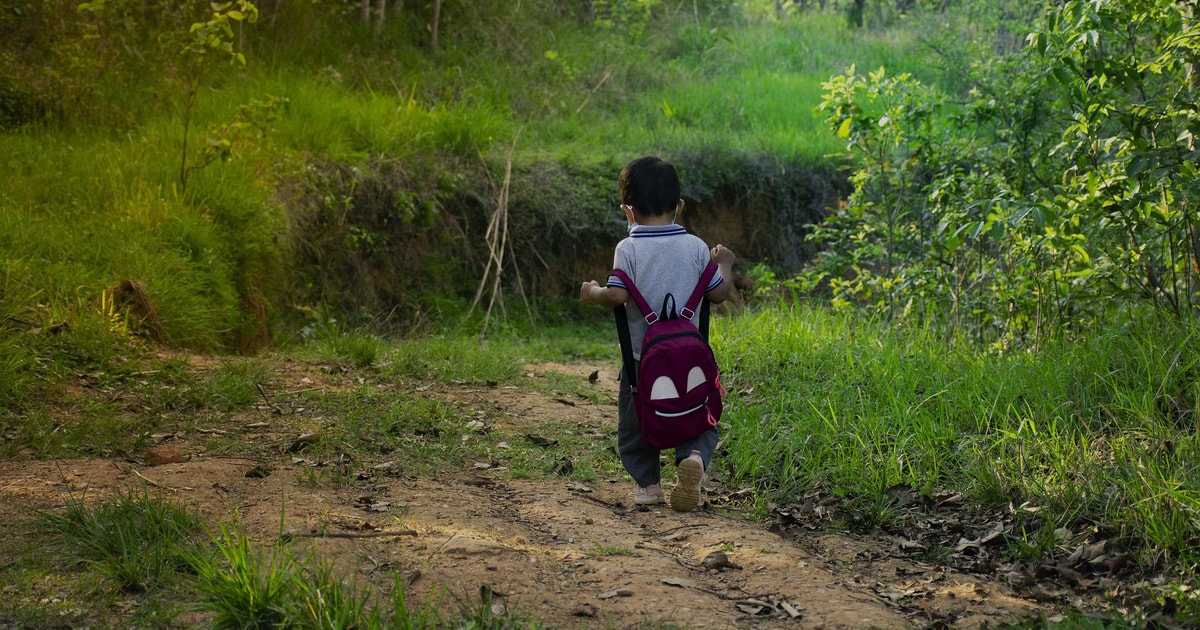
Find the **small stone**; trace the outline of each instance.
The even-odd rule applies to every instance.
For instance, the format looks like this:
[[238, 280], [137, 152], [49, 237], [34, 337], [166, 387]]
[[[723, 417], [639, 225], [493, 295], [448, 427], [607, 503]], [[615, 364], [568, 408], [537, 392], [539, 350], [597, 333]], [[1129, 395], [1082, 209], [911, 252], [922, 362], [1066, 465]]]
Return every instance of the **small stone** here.
[[597, 611], [596, 607], [590, 604], [584, 603], [576, 606], [571, 610], [571, 615], [577, 617], [584, 617], [593, 618], [597, 616]]
[[174, 445], [161, 445], [147, 449], [145, 456], [146, 463], [151, 466], [157, 466], [167, 464], [184, 462], [184, 455]]

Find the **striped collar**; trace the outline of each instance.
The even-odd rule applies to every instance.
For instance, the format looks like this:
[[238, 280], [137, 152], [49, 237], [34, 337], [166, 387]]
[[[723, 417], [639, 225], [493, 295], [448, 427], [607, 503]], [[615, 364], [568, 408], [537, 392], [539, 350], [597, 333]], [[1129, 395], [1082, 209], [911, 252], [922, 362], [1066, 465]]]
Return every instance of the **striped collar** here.
[[677, 224], [661, 225], [652, 226], [637, 224], [628, 235], [632, 238], [643, 238], [673, 236], [687, 233], [686, 229], [682, 226]]

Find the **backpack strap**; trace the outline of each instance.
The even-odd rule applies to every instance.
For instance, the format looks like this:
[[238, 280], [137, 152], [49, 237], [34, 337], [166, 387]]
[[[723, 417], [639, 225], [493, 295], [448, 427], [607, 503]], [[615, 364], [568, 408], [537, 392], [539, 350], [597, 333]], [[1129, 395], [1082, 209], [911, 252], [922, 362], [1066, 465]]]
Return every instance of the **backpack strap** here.
[[[637, 390], [637, 375], [626, 306], [622, 304], [614, 308], [614, 315], [618, 332], [618, 337], [622, 352], [622, 360], [627, 382], [635, 395]], [[626, 289], [644, 315], [648, 326], [658, 320], [658, 315], [652, 310], [631, 279], [623, 270], [615, 269], [611, 273], [624, 283]]]
[[700, 305], [709, 284], [717, 271], [718, 267], [716, 262], [710, 260], [703, 271], [697, 284], [681, 312], [682, 317], [686, 319], [691, 319]]
[[[680, 314], [684, 319], [690, 319], [695, 315], [696, 311], [700, 306], [709, 284], [717, 271], [718, 267], [715, 261], [709, 261], [701, 275], [692, 293]], [[615, 269], [611, 273], [622, 281], [636, 304], [644, 315], [648, 325], [656, 322], [660, 317], [650, 306], [635, 285], [630, 277], [623, 270]]]
[[619, 342], [622, 352], [622, 360], [627, 382], [633, 393], [637, 392], [636, 367], [632, 345], [626, 306], [622, 304], [613, 309]]
[[626, 289], [634, 300], [635, 303], [643, 314], [648, 325], [655, 323], [659, 319], [659, 315], [653, 310], [637, 288], [629, 276], [623, 270], [615, 269], [611, 273], [625, 284]]

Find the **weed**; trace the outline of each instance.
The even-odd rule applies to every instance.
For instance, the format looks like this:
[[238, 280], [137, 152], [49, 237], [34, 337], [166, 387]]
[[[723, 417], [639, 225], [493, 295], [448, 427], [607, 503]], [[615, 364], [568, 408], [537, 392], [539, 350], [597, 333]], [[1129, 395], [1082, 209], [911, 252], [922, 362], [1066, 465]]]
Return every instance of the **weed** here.
[[194, 554], [188, 559], [196, 575], [196, 588], [205, 599], [201, 605], [202, 609], [215, 613], [212, 623], [216, 628], [255, 628], [283, 626], [300, 612], [293, 594], [303, 581], [299, 571], [284, 548], [274, 547], [265, 558], [253, 550], [246, 535], [222, 524], [213, 541], [218, 554]]
[[205, 384], [202, 399], [208, 401], [211, 406], [220, 411], [235, 411], [246, 407], [260, 398], [258, 387], [268, 382], [270, 372], [265, 363], [257, 360], [242, 360], [223, 363], [209, 374]]
[[184, 558], [193, 548], [191, 536], [199, 525], [198, 518], [180, 506], [144, 492], [128, 492], [89, 508], [82, 497], [69, 499], [62, 513], [41, 512], [38, 521], [55, 533], [70, 557], [97, 568], [101, 573], [117, 581], [121, 590], [128, 592], [142, 592], [184, 568]]
[[596, 542], [593, 548], [584, 553], [586, 556], [591, 558], [609, 556], [636, 556], [637, 554], [635, 550], [631, 548], [612, 545], [604, 545]]

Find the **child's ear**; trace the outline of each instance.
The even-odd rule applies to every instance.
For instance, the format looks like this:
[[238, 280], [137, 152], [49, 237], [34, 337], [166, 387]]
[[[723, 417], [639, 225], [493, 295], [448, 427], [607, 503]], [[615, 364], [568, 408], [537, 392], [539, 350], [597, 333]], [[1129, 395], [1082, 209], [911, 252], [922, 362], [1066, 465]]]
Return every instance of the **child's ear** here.
[[621, 204], [621, 208], [625, 215], [629, 224], [632, 224], [636, 222], [634, 211], [633, 207], [626, 204]]
[[681, 216], [685, 203], [682, 197], [678, 202], [674, 214], [674, 220], [677, 222]]

